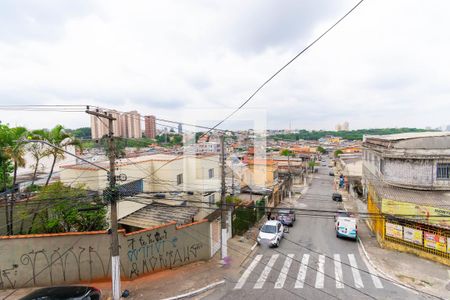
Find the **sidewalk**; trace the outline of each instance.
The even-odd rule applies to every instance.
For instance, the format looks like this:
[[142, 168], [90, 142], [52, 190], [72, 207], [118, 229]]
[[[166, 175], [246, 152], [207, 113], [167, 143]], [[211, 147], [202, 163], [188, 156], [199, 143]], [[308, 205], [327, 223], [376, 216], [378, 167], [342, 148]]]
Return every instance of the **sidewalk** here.
[[[447, 266], [431, 261], [422, 258], [412, 254], [381, 248], [375, 237], [371, 232], [366, 222], [360, 219], [358, 229], [358, 234], [371, 263], [373, 264], [375, 268], [394, 280], [421, 291], [426, 292], [445, 299], [450, 299], [450, 270]], [[355, 199], [346, 192], [340, 191], [343, 194], [344, 206], [347, 210], [357, 212], [367, 212], [366, 204], [359, 199]]]

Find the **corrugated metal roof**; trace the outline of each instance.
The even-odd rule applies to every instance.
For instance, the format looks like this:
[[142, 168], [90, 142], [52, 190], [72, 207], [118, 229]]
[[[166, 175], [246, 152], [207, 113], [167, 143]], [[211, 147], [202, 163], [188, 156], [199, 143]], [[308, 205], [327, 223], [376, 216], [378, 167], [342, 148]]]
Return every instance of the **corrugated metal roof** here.
[[147, 228], [164, 224], [174, 221], [179, 225], [187, 224], [192, 222], [192, 218], [198, 213], [199, 209], [195, 207], [188, 206], [180, 208], [180, 206], [171, 206], [157, 203], [153, 203], [142, 208], [119, 220], [118, 223], [122, 225], [126, 225], [141, 228]]

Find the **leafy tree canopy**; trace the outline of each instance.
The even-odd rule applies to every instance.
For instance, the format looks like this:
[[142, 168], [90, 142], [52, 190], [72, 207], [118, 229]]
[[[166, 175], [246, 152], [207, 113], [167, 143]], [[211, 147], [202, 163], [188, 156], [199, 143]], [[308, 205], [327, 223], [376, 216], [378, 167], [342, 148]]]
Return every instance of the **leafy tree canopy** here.
[[[59, 181], [50, 184], [44, 187], [37, 196], [37, 201], [43, 201], [46, 209], [40, 210], [37, 214], [37, 218], [33, 225], [32, 233], [53, 233], [82, 231], [101, 230], [106, 228], [106, 208], [88, 198], [87, 193], [83, 186], [70, 187], [65, 185]], [[83, 209], [81, 212], [79, 209]]]

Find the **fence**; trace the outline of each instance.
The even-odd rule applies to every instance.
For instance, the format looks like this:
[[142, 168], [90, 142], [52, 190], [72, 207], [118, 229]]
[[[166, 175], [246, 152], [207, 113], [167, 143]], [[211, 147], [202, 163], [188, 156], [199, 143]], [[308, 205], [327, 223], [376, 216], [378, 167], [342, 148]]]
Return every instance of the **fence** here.
[[385, 225], [385, 239], [389, 241], [401, 244], [427, 253], [445, 258], [450, 260], [450, 230], [447, 230], [432, 226], [402, 219], [391, 217], [387, 217]]

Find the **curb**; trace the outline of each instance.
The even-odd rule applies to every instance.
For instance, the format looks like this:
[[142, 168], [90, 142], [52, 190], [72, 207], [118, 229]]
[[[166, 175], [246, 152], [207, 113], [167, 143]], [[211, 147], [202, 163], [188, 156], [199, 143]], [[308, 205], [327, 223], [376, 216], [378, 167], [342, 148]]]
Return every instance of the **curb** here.
[[219, 285], [221, 285], [225, 283], [225, 280], [221, 280], [221, 281], [216, 282], [208, 285], [204, 287], [194, 291], [179, 295], [168, 298], [161, 299], [164, 300], [173, 300], [182, 299], [198, 295], [199, 294], [207, 291]]
[[377, 266], [376, 266], [370, 258], [366, 250], [365, 249], [364, 245], [360, 238], [358, 236], [358, 242], [361, 247], [362, 251], [363, 252], [365, 257], [371, 266], [379, 273], [384, 277], [390, 280], [391, 282], [399, 287], [406, 289], [418, 295], [419, 293], [416, 288], [408, 284], [399, 281], [383, 271]]

